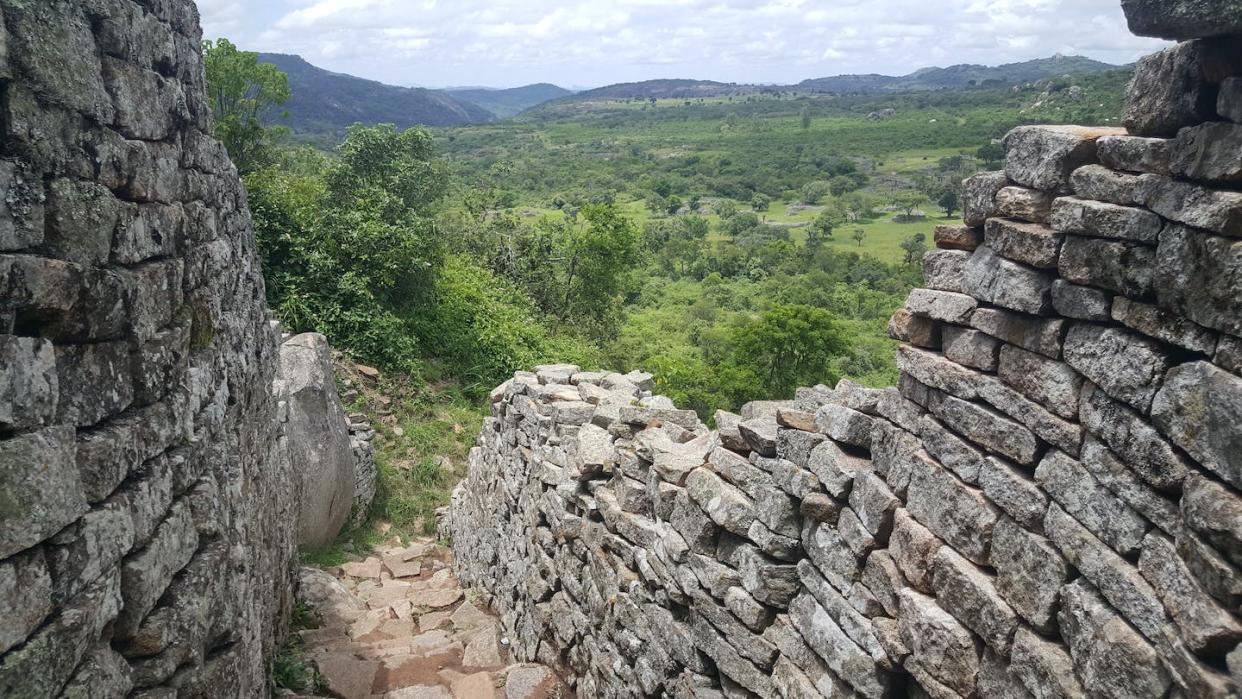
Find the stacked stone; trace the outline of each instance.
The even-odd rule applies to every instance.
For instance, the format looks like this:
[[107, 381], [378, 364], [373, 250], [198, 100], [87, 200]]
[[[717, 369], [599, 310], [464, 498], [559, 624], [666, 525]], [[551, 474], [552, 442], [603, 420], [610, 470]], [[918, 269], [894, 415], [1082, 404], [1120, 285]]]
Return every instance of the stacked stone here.
[[190, 0], [0, 1], [0, 696], [258, 696], [266, 692], [267, 666], [289, 610], [297, 515], [294, 479], [277, 437], [278, 415], [271, 387], [276, 364], [277, 334], [269, 326], [244, 192], [223, 148], [211, 137], [196, 9]]
[[[1139, 61], [1131, 84], [1124, 129], [1020, 126], [1005, 137], [1006, 169], [973, 177], [965, 183], [965, 226], [942, 227], [924, 262], [925, 289], [914, 290], [889, 327], [906, 344], [898, 352], [902, 411], [880, 411], [911, 449], [902, 458], [918, 464], [903, 496], [905, 509], [938, 540], [929, 602], [973, 649], [954, 673], [928, 672], [959, 695], [990, 690], [1036, 696], [1055, 679], [1063, 696], [1233, 696], [1242, 677], [1242, 625], [1238, 619], [1242, 484], [1242, 139], [1242, 36], [1191, 40]], [[1242, 33], [1237, 3], [1131, 3], [1131, 25], [1161, 26], [1161, 12], [1189, 27], [1188, 13], [1217, 11], [1199, 23]], [[915, 649], [904, 667], [933, 695], [917, 666], [924, 663]]]
[[353, 457], [353, 471], [354, 475], [352, 515], [351, 522], [353, 526], [362, 526], [369, 516], [370, 507], [376, 494], [378, 473], [373, 442], [375, 431], [364, 415], [359, 421], [356, 415], [350, 415], [347, 419], [347, 425]]
[[[1242, 679], [1242, 574], [1242, 121], [1242, 38], [1190, 40], [1138, 63], [1124, 129], [1021, 127], [1006, 136], [1006, 170], [974, 177], [965, 184], [965, 226], [941, 227], [924, 262], [925, 288], [914, 290], [889, 327], [898, 339], [899, 387], [877, 391], [848, 384], [800, 390], [795, 401], [751, 404], [738, 415], [720, 412], [710, 433], [689, 412], [632, 407], [643, 386], [624, 377], [553, 366], [517, 376], [495, 392], [493, 411], [444, 523], [464, 581], [492, 590], [518, 654], [567, 669], [582, 696], [782, 696], [1081, 697], [1236, 696]], [[1233, 2], [1134, 2], [1125, 3], [1138, 27], [1171, 26], [1170, 39], [1193, 27], [1242, 35], [1242, 14]]]

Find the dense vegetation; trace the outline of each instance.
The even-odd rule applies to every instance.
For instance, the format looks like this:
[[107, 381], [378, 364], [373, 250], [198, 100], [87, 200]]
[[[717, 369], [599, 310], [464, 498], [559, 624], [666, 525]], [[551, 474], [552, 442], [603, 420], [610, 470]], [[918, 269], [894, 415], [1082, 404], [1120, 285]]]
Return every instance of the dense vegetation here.
[[[950, 220], [958, 208], [957, 182], [1002, 157], [995, 139], [1016, 124], [1042, 121], [1106, 123], [1119, 112], [1122, 71], [1046, 80], [1019, 87], [847, 96], [781, 91], [713, 98], [555, 101], [512, 121], [430, 131], [389, 126], [351, 126], [342, 142], [329, 152], [278, 145], [269, 130], [236, 147], [252, 154], [243, 167], [267, 277], [270, 303], [290, 330], [315, 329], [365, 361], [418, 374], [433, 365], [475, 396], [503, 379], [511, 371], [545, 361], [573, 361], [591, 367], [643, 368], [656, 373], [662, 392], [706, 416], [747, 400], [788, 396], [798, 384], [831, 383], [844, 375], [874, 385], [893, 381], [892, 345], [883, 332], [887, 318], [917, 282], [922, 252], [937, 221]], [[213, 85], [247, 85], [271, 78], [251, 62], [211, 60]], [[262, 105], [268, 114], [281, 107], [278, 90]]]

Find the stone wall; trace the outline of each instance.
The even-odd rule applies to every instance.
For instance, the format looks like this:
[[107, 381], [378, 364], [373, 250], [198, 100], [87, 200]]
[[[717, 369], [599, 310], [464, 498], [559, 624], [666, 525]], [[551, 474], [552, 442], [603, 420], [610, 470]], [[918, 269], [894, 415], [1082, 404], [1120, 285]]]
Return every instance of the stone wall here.
[[[889, 328], [899, 340], [900, 386], [879, 391], [849, 384], [801, 390], [794, 402], [751, 404], [738, 415], [718, 412], [710, 432], [688, 411], [638, 406], [643, 378], [548, 367], [517, 375], [493, 394], [493, 409], [441, 527], [453, 540], [461, 580], [490, 590], [518, 657], [560, 666], [577, 679], [579, 696], [1141, 697], [1238, 695], [1242, 669], [1242, 574], [1242, 157], [1242, 38], [1227, 37], [1182, 43], [1139, 63], [1123, 129], [1020, 127], [1005, 137], [1006, 170], [974, 177], [965, 184], [966, 225], [942, 227], [924, 261], [925, 288], [913, 291]], [[1133, 25], [1179, 37], [1237, 2], [1126, 2]]]
[[0, 697], [92, 696], [265, 696], [267, 661], [289, 613], [297, 515], [295, 479], [277, 431], [279, 407], [272, 394], [278, 333], [269, 325], [248, 211], [236, 172], [210, 132], [197, 13], [191, 0], [0, 0], [0, 421]]

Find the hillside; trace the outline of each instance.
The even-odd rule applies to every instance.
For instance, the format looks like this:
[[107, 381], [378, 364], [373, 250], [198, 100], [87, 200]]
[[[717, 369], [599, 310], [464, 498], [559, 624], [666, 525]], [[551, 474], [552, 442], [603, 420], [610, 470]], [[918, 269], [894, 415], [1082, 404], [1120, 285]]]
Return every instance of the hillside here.
[[298, 133], [342, 133], [346, 127], [358, 122], [366, 124], [392, 123], [401, 129], [416, 125], [437, 126], [457, 126], [494, 120], [493, 114], [484, 108], [441, 91], [393, 86], [344, 74], [331, 72], [314, 66], [297, 55], [260, 53], [260, 60], [275, 66], [288, 75], [292, 96], [281, 108], [289, 114], [287, 119], [278, 121]]
[[1115, 70], [1119, 67], [1084, 57], [1056, 55], [1052, 57], [992, 67], [972, 64], [923, 68], [904, 76], [891, 76], [879, 74], [841, 75], [810, 79], [791, 85], [758, 85], [696, 80], [657, 80], [611, 85], [574, 94], [560, 101], [580, 102], [623, 99], [688, 99], [733, 96], [792, 91], [857, 94], [1023, 84], [1066, 74], [1087, 74]]
[[510, 89], [477, 88], [461, 89], [447, 89], [445, 93], [459, 100], [473, 104], [483, 108], [500, 118], [506, 118], [546, 102], [572, 95], [573, 91], [547, 83], [538, 83]]

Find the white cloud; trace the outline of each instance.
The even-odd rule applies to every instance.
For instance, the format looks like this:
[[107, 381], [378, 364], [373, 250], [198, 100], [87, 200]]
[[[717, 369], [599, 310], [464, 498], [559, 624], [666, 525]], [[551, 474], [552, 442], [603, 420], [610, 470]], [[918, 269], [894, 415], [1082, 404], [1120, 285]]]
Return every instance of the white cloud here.
[[582, 85], [665, 77], [691, 77], [731, 81], [786, 82], [846, 72], [906, 73], [929, 65], [1013, 62], [1060, 53], [1085, 55], [1119, 64], [1161, 47], [1161, 42], [1133, 37], [1127, 31], [1118, 0], [700, 0], [248, 0], [198, 0], [207, 36], [228, 35], [247, 49], [296, 53], [326, 68], [401, 84], [478, 84], [509, 85], [540, 81]]

